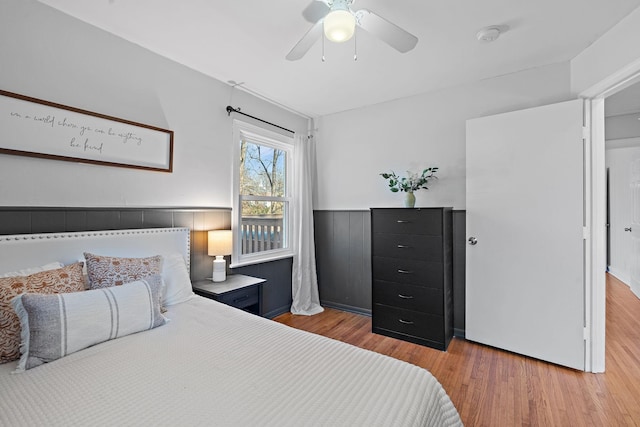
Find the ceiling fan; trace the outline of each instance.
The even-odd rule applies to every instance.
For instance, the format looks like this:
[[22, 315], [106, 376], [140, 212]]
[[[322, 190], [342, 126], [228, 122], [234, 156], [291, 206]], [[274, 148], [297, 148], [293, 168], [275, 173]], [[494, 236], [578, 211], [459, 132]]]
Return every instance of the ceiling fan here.
[[328, 40], [336, 42], [343, 42], [348, 40], [354, 35], [356, 26], [360, 27], [388, 44], [400, 52], [404, 53], [414, 48], [418, 41], [417, 37], [367, 9], [362, 9], [354, 11], [350, 7], [354, 0], [314, 0], [303, 12], [304, 19], [314, 24], [311, 28], [293, 48], [285, 58], [292, 61], [302, 58], [316, 41], [324, 35]]

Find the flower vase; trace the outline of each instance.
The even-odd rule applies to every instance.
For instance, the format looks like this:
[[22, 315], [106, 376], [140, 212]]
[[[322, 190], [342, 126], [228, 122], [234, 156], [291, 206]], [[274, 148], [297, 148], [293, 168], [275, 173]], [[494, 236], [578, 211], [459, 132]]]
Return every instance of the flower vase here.
[[406, 192], [404, 203], [405, 207], [408, 208], [414, 208], [416, 199], [414, 193], [412, 192]]

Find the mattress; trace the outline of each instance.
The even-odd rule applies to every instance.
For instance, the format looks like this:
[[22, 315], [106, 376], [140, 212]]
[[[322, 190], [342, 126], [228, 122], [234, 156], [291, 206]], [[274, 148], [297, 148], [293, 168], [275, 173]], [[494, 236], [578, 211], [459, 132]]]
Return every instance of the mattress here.
[[194, 297], [188, 301], [170, 307], [166, 315], [170, 320], [166, 325], [97, 345], [23, 373], [13, 374], [17, 362], [0, 365], [0, 426], [91, 426], [114, 425], [122, 426], [205, 425], [228, 426], [457, 426], [462, 424], [456, 410], [443, 388], [428, 371], [410, 364], [324, 337], [295, 329], [201, 297]]

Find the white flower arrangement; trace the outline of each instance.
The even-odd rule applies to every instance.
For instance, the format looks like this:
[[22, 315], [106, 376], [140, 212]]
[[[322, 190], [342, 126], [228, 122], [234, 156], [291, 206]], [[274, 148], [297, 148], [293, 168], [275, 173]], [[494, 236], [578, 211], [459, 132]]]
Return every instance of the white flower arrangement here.
[[392, 192], [409, 192], [411, 193], [420, 189], [429, 189], [426, 185], [430, 179], [438, 177], [434, 175], [438, 171], [438, 167], [430, 167], [423, 170], [421, 174], [407, 171], [408, 177], [399, 177], [392, 170], [391, 173], [382, 173], [379, 175], [388, 180], [389, 187]]

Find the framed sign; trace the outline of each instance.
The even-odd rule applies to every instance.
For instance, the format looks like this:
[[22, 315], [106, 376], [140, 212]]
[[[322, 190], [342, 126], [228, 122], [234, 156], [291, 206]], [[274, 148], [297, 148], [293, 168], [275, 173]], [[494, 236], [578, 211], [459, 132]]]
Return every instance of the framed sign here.
[[0, 90], [0, 128], [2, 132], [0, 139], [0, 153], [69, 161], [168, 172], [172, 172], [173, 160], [173, 131], [163, 129], [84, 110]]

